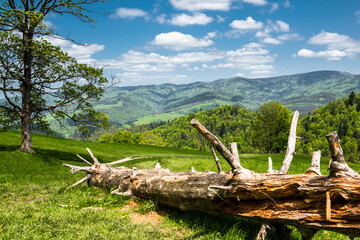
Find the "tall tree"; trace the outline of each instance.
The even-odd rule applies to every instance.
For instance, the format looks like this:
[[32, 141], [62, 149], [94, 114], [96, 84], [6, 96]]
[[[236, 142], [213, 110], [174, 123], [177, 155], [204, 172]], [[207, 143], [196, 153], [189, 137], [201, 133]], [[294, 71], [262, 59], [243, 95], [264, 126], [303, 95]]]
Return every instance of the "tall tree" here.
[[254, 127], [253, 131], [252, 138], [254, 145], [265, 150], [270, 153], [277, 153], [286, 149], [287, 141], [287, 137], [289, 132], [291, 121], [291, 117], [290, 110], [284, 107], [278, 102], [272, 101], [273, 102], [266, 103], [259, 107], [254, 123]]
[[49, 125], [45, 120], [45, 114], [49, 113], [57, 119], [68, 117], [76, 122], [85, 129], [84, 122], [107, 123], [107, 117], [94, 111], [89, 99], [98, 99], [103, 92], [108, 80], [102, 76], [102, 69], [93, 68], [86, 65], [77, 63], [76, 60], [41, 38], [41, 36], [54, 36], [53, 31], [45, 26], [44, 20], [47, 15], [52, 13], [59, 14], [70, 14], [82, 21], [89, 23], [93, 21], [87, 14], [91, 10], [86, 7], [97, 2], [104, 2], [104, 0], [1, 0], [0, 11], [0, 89], [3, 93], [6, 101], [0, 104], [1, 113], [6, 114], [1, 117], [2, 122], [19, 119], [22, 132], [22, 140], [21, 149], [28, 152], [32, 152], [31, 128], [33, 123], [44, 128], [48, 129]]

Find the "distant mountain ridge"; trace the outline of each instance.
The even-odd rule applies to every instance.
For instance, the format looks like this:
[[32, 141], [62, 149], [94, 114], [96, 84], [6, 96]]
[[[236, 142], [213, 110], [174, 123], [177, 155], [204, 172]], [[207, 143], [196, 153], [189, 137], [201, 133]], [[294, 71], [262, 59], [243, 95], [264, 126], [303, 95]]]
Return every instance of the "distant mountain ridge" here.
[[96, 109], [107, 114], [113, 123], [123, 127], [158, 121], [166, 121], [196, 111], [208, 109], [223, 105], [238, 105], [243, 106], [250, 110], [254, 110], [264, 103], [271, 101], [278, 101], [285, 106], [293, 110], [298, 110], [304, 114], [324, 105], [338, 98], [347, 96], [351, 91], [360, 92], [360, 75], [352, 74], [346, 72], [332, 71], [317, 71], [306, 73], [275, 77], [251, 79], [247, 78], [237, 77], [226, 79], [221, 79], [210, 82], [198, 82], [187, 84], [178, 85], [172, 84], [150, 85], [126, 87], [113, 87], [108, 90], [100, 102], [93, 103]]

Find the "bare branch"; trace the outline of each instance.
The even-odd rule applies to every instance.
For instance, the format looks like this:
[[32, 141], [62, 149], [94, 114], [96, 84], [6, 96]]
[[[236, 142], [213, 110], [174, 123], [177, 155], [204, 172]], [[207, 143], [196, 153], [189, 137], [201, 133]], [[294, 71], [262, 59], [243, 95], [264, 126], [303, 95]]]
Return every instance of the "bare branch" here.
[[79, 158], [87, 164], [91, 166], [93, 165], [85, 159], [80, 156], [81, 155], [76, 154], [77, 157]]
[[135, 158], [129, 157], [122, 159], [112, 162], [111, 162], [107, 164], [111, 166], [112, 165], [113, 165], [126, 162], [138, 159], [145, 158], [143, 157], [137, 157]]
[[219, 173], [223, 173], [219, 160], [219, 158], [217, 156], [214, 148], [211, 148], [212, 153], [216, 163], [218, 170]]
[[311, 175], [317, 175], [321, 176], [322, 175], [320, 171], [320, 167], [321, 151], [319, 150], [315, 152], [312, 152], [312, 157], [311, 164], [309, 168], [306, 172], [305, 174]]
[[86, 148], [86, 149], [90, 155], [93, 160], [95, 164], [100, 164], [100, 162], [98, 160], [93, 154], [89, 148]]
[[332, 158], [329, 164], [329, 168], [330, 172], [329, 177], [343, 176], [347, 176], [359, 178], [360, 177], [358, 173], [349, 167], [345, 160], [345, 159], [338, 135], [336, 131], [335, 131], [326, 135], [326, 137], [328, 141], [331, 154], [331, 158]]
[[289, 133], [288, 144], [288, 145], [284, 160], [280, 169], [280, 173], [286, 174], [288, 171], [294, 155], [295, 155], [296, 134], [296, 132], [297, 124], [299, 116], [299, 112], [297, 111], [296, 110], [293, 116]]
[[66, 190], [67, 190], [81, 184], [86, 181], [90, 179], [92, 176], [92, 174], [87, 174], [85, 177], [72, 185], [66, 188]]
[[75, 166], [68, 164], [63, 163], [62, 165], [66, 167], [69, 167], [70, 169], [72, 174], [73, 174], [78, 171], [84, 171], [88, 173], [92, 173], [93, 171], [94, 170], [90, 168], [92, 167], [85, 167]]

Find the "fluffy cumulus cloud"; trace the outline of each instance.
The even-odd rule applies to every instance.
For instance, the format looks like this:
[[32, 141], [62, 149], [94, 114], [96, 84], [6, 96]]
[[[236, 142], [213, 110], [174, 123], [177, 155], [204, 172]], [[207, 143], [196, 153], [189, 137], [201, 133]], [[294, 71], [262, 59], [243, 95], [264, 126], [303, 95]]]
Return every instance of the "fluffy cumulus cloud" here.
[[243, 0], [243, 2], [259, 6], [263, 6], [267, 4], [267, 1], [265, 0]]
[[[213, 70], [226, 68], [240, 71], [244, 71], [248, 72], [248, 76], [256, 77], [260, 76], [264, 76], [269, 74], [274, 73], [274, 68], [271, 63], [274, 61], [274, 57], [269, 54], [268, 50], [264, 49], [262, 44], [256, 43], [251, 43], [245, 45], [241, 48], [235, 50], [225, 51], [218, 55], [223, 55], [223, 59], [220, 63], [212, 64], [203, 64], [201, 68], [205, 70], [209, 69]], [[245, 76], [245, 73], [238, 73], [237, 76]]]
[[337, 33], [332, 33], [321, 31], [320, 33], [314, 36], [309, 39], [308, 43], [314, 45], [322, 45], [326, 47], [326, 50], [316, 52], [308, 49], [302, 49], [297, 52], [294, 56], [311, 58], [314, 57], [320, 57], [325, 58], [329, 60], [339, 60], [345, 57], [354, 57], [360, 53], [360, 41], [357, 41], [346, 35], [342, 35]]
[[231, 2], [231, 0], [201, 0], [203, 1], [195, 0], [170, 0], [170, 2], [173, 6], [174, 8], [180, 10], [195, 11], [213, 10], [226, 11], [230, 10]]
[[140, 9], [136, 8], [118, 8], [117, 10], [116, 8], [115, 14], [111, 15], [112, 18], [127, 18], [131, 19], [139, 17], [144, 17], [142, 18], [148, 19], [149, 16], [148, 15], [146, 12]]
[[159, 46], [167, 49], [179, 51], [189, 49], [197, 48], [201, 48], [211, 46], [214, 42], [207, 37], [202, 39], [196, 38], [191, 35], [187, 34], [185, 34], [175, 31], [171, 32], [158, 34], [152, 42], [153, 45]]
[[190, 81], [188, 77], [186, 80], [184, 78], [190, 75], [195, 71], [209, 71], [223, 69], [231, 69], [232, 71], [241, 72], [247, 76], [255, 77], [262, 76], [274, 73], [274, 69], [272, 65], [274, 58], [264, 46], [263, 44], [257, 43], [249, 43], [238, 49], [225, 51], [216, 50], [202, 51], [193, 51], [183, 52], [171, 55], [165, 55], [153, 52], [147, 53], [140, 51], [130, 50], [120, 56], [116, 59], [109, 59], [97, 60], [96, 63], [99, 66], [103, 66], [110, 70], [112, 69], [117, 71], [120, 78], [128, 84], [132, 82], [134, 84], [146, 84], [146, 81], [156, 81], [154, 80], [165, 81], [171, 79], [172, 82], [184, 81]]
[[258, 22], [253, 19], [253, 18], [249, 16], [249, 17], [246, 18], [246, 20], [235, 20], [230, 23], [230, 26], [235, 29], [245, 31], [255, 30], [259, 30], [259, 29], [263, 28], [263, 24], [262, 22]]
[[46, 36], [42, 38], [54, 45], [60, 47], [62, 51], [69, 53], [69, 55], [75, 58], [80, 62], [83, 63], [87, 63], [91, 64], [93, 62], [92, 59], [92, 55], [96, 54], [96, 53], [104, 50], [105, 46], [104, 45], [96, 44], [92, 44], [78, 45], [71, 42], [72, 41], [62, 39], [62, 38]]
[[184, 13], [175, 15], [173, 15], [171, 19], [167, 20], [166, 22], [172, 25], [184, 26], [191, 25], [207, 25], [207, 24], [212, 22], [213, 20], [213, 18], [206, 15], [206, 14], [197, 12], [190, 15]]
[[295, 33], [289, 33], [291, 30], [289, 24], [280, 20], [278, 20], [274, 22], [270, 20], [268, 20], [265, 27], [260, 31], [257, 31], [255, 35], [259, 40], [260, 42], [268, 44], [272, 44], [276, 45], [284, 43], [285, 41], [296, 40], [301, 40], [302, 38], [299, 34]]

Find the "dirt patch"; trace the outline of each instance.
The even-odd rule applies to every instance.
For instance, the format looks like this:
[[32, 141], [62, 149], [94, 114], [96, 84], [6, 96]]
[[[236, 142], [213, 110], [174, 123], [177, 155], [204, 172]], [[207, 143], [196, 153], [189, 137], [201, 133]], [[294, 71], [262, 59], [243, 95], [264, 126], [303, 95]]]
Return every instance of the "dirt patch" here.
[[129, 202], [124, 206], [121, 208], [121, 211], [126, 211], [130, 209], [134, 209], [138, 207], [140, 205], [134, 201], [131, 201]]
[[148, 212], [150, 213], [142, 214], [144, 215], [135, 213], [129, 215], [134, 223], [150, 223], [154, 225], [160, 225], [160, 221], [162, 217], [158, 212]]
[[46, 199], [43, 197], [38, 197], [31, 199], [27, 199], [26, 202], [30, 202], [44, 200]]

